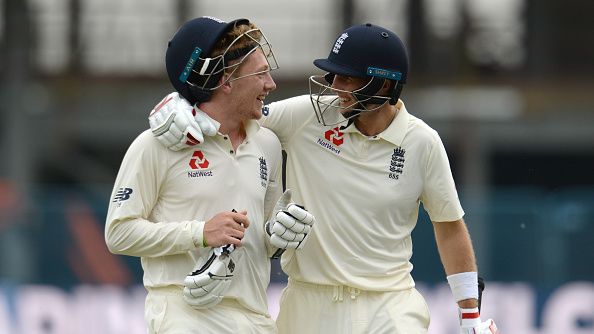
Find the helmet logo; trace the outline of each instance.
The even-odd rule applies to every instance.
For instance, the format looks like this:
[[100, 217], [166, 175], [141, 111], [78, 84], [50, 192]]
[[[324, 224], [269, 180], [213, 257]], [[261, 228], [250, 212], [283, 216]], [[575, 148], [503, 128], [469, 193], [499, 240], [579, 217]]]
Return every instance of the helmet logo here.
[[397, 81], [401, 80], [402, 74], [401, 72], [395, 72], [379, 68], [372, 67], [368, 67], [367, 72], [368, 75], [376, 77], [380, 77], [392, 80], [396, 80]]
[[186, 83], [188, 77], [189, 77], [192, 70], [199, 56], [202, 51], [199, 47], [196, 47], [192, 53], [185, 66], [183, 71], [179, 77], [179, 79], [182, 83]]
[[348, 34], [349, 33], [343, 33], [336, 41], [332, 51], [333, 53], [338, 54], [342, 45], [347, 38], [349, 37]]
[[203, 18], [205, 18], [210, 19], [219, 23], [226, 23], [226, 22], [218, 18], [211, 16], [203, 16]]

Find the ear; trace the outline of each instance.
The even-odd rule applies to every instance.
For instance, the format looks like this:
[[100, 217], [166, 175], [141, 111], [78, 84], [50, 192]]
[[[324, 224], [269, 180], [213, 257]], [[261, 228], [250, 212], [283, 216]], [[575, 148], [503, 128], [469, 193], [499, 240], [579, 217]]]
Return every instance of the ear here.
[[231, 76], [232, 75], [226, 72], [222, 74], [219, 80], [219, 85], [228, 85], [229, 83], [228, 81], [230, 80]]
[[388, 95], [390, 91], [391, 91], [393, 86], [393, 82], [391, 80], [385, 79], [384, 80], [382, 86], [382, 87], [378, 93], [381, 95]]
[[224, 92], [229, 93], [231, 90], [232, 86], [230, 81], [231, 75], [227, 73], [224, 73], [221, 77], [219, 81], [219, 83]]

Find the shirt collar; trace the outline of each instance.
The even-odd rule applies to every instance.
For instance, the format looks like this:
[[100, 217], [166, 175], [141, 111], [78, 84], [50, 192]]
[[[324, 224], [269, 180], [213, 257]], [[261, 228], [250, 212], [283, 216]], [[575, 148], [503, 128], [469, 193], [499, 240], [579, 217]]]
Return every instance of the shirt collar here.
[[[255, 120], [249, 120], [245, 122], [244, 123], [246, 134], [246, 138], [249, 138], [259, 131], [260, 127], [259, 123]], [[221, 125], [219, 122], [212, 118], [210, 116], [200, 109], [198, 107], [194, 106], [196, 113], [201, 115], [205, 118], [209, 119], [215, 126], [217, 130], [217, 135], [223, 135], [219, 132], [220, 126]]]
[[[397, 104], [397, 106], [399, 109], [398, 113], [387, 128], [376, 136], [375, 137], [383, 139], [392, 143], [397, 146], [401, 146], [403, 140], [406, 134], [406, 132], [410, 115], [407, 111], [405, 105], [400, 99]], [[362, 135], [353, 123], [346, 128], [342, 130], [345, 133], [358, 133]]]
[[259, 123], [255, 120], [248, 120], [244, 122], [244, 125], [246, 133], [246, 138], [250, 138], [256, 134], [259, 131], [260, 127]]

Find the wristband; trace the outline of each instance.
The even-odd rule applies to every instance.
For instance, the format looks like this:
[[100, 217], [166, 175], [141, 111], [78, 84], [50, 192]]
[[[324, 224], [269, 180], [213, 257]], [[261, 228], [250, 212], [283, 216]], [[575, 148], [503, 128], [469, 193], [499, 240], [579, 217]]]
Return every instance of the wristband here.
[[204, 237], [204, 229], [205, 221], [202, 221], [194, 220], [189, 222], [189, 224], [190, 232], [192, 237], [192, 241], [195, 247], [206, 247], [208, 246], [206, 241]]
[[448, 283], [452, 292], [454, 298], [457, 303], [462, 300], [471, 299], [478, 299], [478, 276], [477, 272], [464, 272], [447, 276]]

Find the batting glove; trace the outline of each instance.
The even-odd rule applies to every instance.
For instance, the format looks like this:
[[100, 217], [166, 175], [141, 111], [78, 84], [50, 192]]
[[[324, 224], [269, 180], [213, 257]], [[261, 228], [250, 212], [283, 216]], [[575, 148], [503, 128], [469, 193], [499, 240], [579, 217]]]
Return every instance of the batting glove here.
[[190, 105], [188, 101], [181, 97], [176, 91], [166, 96], [151, 112], [148, 118], [151, 130], [156, 138], [165, 146], [170, 149], [176, 151], [196, 145], [204, 141], [204, 135], [213, 136], [218, 132], [218, 124], [202, 111]]
[[460, 334], [499, 334], [498, 328], [492, 319], [488, 319], [487, 321], [483, 322], [481, 321], [479, 312], [478, 308], [465, 309], [461, 308], [459, 309], [460, 321]]
[[271, 244], [280, 249], [295, 249], [300, 247], [315, 221], [315, 217], [301, 206], [291, 202], [291, 192], [288, 188], [279, 199], [276, 204], [274, 209], [272, 218], [267, 222], [265, 227], [267, 233], [270, 237]]
[[227, 246], [218, 247], [211, 250], [208, 257], [199, 259], [194, 271], [188, 275], [184, 281], [183, 297], [185, 301], [195, 309], [201, 309], [213, 307], [219, 303], [223, 298], [231, 283], [235, 266], [235, 262], [231, 259], [230, 254], [235, 248], [232, 244]]

